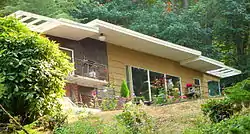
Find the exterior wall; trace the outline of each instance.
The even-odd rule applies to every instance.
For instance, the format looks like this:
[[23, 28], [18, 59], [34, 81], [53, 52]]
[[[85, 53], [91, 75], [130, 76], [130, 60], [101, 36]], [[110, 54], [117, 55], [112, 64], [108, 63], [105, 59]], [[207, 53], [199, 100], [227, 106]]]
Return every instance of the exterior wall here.
[[76, 102], [79, 102], [80, 98], [79, 97], [79, 85], [71, 83], [67, 83], [65, 87], [66, 92], [66, 96], [72, 98], [70, 99]]
[[93, 61], [97, 62], [101, 64], [107, 65], [107, 56], [106, 43], [94, 39], [88, 38], [84, 39], [80, 41], [76, 41], [63, 38], [56, 37], [47, 35], [47, 37], [51, 40], [55, 41], [58, 43], [60, 43], [60, 46], [74, 50], [74, 58], [81, 59], [86, 58]]
[[[94, 39], [88, 38], [84, 39], [80, 41], [76, 41], [52, 36], [46, 35], [49, 39], [55, 41], [60, 44], [60, 46], [65, 48], [72, 49], [74, 52], [75, 70], [75, 74], [78, 75], [83, 75], [82, 67], [87, 67], [83, 65], [85, 64], [78, 62], [80, 61], [75, 59], [80, 59], [81, 62], [85, 57], [87, 59], [95, 62], [102, 65], [107, 66], [108, 62], [107, 55], [107, 50], [106, 43]], [[65, 87], [66, 92], [66, 96], [71, 98], [72, 101], [79, 102], [85, 101], [88, 103], [89, 99], [90, 101], [91, 91], [94, 89], [90, 87], [85, 87], [72, 83], [67, 83]], [[99, 74], [106, 78], [107, 74], [107, 72], [102, 67], [98, 67], [103, 71], [99, 73], [97, 69], [97, 72]]]
[[208, 79], [209, 78], [203, 79], [204, 75], [202, 72], [199, 72], [182, 66], [177, 62], [167, 59], [140, 52], [129, 49], [111, 44], [107, 44], [108, 63], [109, 73], [109, 78], [110, 82], [114, 84], [116, 88], [117, 93], [119, 93], [120, 87], [122, 80], [126, 80], [126, 68], [125, 70], [126, 65], [142, 68], [151, 70], [152, 71], [159, 72], [171, 75], [181, 77], [182, 93], [186, 93], [186, 88], [185, 88], [187, 83], [193, 83], [194, 79], [195, 78], [196, 78], [200, 79], [202, 84], [201, 85], [202, 90], [208, 90], [202, 88], [207, 88], [206, 84], [204, 84]]

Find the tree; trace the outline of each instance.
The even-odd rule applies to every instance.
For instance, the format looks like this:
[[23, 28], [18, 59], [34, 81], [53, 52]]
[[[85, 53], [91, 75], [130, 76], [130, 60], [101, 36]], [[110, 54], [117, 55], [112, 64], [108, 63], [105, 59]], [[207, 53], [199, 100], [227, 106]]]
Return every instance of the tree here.
[[9, 15], [9, 14], [14, 12], [18, 10], [22, 10], [34, 13], [51, 17], [59, 18], [61, 17], [65, 18], [74, 19], [67, 14], [69, 8], [72, 6], [73, 0], [5, 0], [6, 2], [5, 6], [2, 7], [4, 7], [0, 12], [1, 13], [5, 15]]
[[76, 7], [70, 10], [70, 14], [73, 18], [77, 18], [80, 22], [85, 23], [93, 20], [97, 18], [114, 24], [120, 25], [127, 28], [149, 35], [181, 45], [200, 50], [204, 52], [204, 54], [210, 57], [215, 55], [216, 51], [213, 51], [213, 47], [211, 43], [209, 34], [205, 28], [202, 28], [199, 22], [188, 16], [188, 14], [183, 13], [177, 14], [173, 12], [167, 12], [165, 3], [160, 0], [156, 0], [153, 2], [148, 2], [137, 0], [138, 1], [122, 0], [112, 0], [114, 1], [104, 2], [100, 3], [95, 1], [83, 1], [75, 3]]
[[121, 97], [125, 97], [126, 98], [130, 96], [130, 92], [127, 85], [126, 81], [123, 80], [123, 81], [121, 85], [121, 89], [120, 94], [121, 92]]
[[231, 83], [233, 79], [234, 80], [240, 81], [250, 76], [250, 34], [250, 6], [249, 8], [250, 1], [244, 0], [213, 0], [209, 1], [203, 0], [193, 7], [190, 13], [197, 16], [193, 16], [196, 20], [200, 22], [201, 26], [210, 30], [211, 32], [211, 37], [213, 46], [215, 46], [214, 49], [220, 52], [217, 58], [222, 61], [227, 65], [232, 66], [238, 69], [242, 70], [243, 74], [239, 76], [231, 78], [225, 80], [225, 82]]
[[[51, 115], [55, 114], [55, 111], [60, 110], [60, 106], [57, 100], [57, 98], [61, 97], [64, 93], [65, 77], [72, 71], [72, 64], [68, 62], [69, 57], [59, 50], [58, 44], [52, 42], [36, 33], [32, 32], [16, 19], [10, 18], [0, 18], [0, 75], [2, 80], [0, 82], [4, 87], [0, 89], [0, 104], [13, 116], [20, 117], [21, 123], [24, 124], [29, 123], [44, 115]], [[0, 109], [0, 122], [8, 122], [8, 117]]]
[[[19, 0], [15, 1], [11, 0], [4, 0], [8, 1], [4, 9], [4, 13], [9, 13], [15, 10], [20, 9], [52, 17], [64, 17], [76, 20], [82, 23], [86, 23], [95, 19], [99, 19], [118, 25], [152, 36], [181, 45], [202, 51], [203, 55], [225, 62], [227, 65], [232, 66], [243, 71], [243, 75], [229, 79], [237, 79], [240, 81], [250, 75], [250, 56], [249, 37], [250, 39], [249, 29], [250, 11], [249, 0], [170, 0], [164, 1], [166, 0], [56, 0], [58, 1], [50, 0]], [[231, 84], [231, 80], [227, 79], [228, 80]]]

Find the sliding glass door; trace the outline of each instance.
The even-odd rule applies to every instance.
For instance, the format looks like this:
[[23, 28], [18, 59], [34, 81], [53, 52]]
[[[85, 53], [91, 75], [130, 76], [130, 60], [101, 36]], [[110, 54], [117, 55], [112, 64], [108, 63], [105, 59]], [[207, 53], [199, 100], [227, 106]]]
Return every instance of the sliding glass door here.
[[139, 69], [139, 68], [132, 67], [132, 73], [133, 87], [134, 95], [137, 97], [143, 97], [144, 99], [144, 101], [150, 101], [149, 93], [148, 78], [147, 70], [143, 69]]
[[221, 95], [220, 87], [219, 86], [219, 82], [217, 81], [209, 81], [208, 84], [209, 96], [217, 96]]
[[177, 97], [181, 95], [181, 85], [180, 78], [178, 77], [173, 76], [169, 75], [166, 74], [166, 81], [167, 93], [168, 95]]
[[163, 93], [165, 94], [165, 87], [164, 74], [159, 73], [157, 72], [149, 71], [150, 79], [151, 95], [152, 100], [154, 98], [160, 94]]
[[[154, 98], [160, 95], [161, 96], [169, 95], [172, 96], [179, 97], [181, 94], [181, 85], [180, 78], [178, 77], [172, 76], [165, 74], [148, 70], [140, 68], [134, 67], [130, 67], [132, 68], [130, 69], [129, 69], [128, 65], [126, 68], [127, 80], [128, 84], [132, 83], [130, 88], [133, 89], [134, 96], [137, 97], [142, 97], [144, 101], [153, 101], [153, 97]], [[131, 73], [128, 71], [131, 70]]]

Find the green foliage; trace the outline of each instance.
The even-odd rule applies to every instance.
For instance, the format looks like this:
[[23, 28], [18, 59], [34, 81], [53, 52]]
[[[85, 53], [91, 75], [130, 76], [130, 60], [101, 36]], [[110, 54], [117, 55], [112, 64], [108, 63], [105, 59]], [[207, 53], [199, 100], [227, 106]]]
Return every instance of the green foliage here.
[[[68, 60], [68, 56], [59, 50], [58, 44], [52, 42], [36, 33], [32, 32], [17, 20], [12, 18], [0, 18], [0, 51], [1, 49], [0, 58], [0, 68], [0, 75], [3, 79], [0, 84], [4, 85], [5, 89], [1, 91], [0, 104], [13, 116], [20, 116], [22, 124], [30, 123], [44, 115], [53, 115], [54, 112], [60, 110], [60, 106], [57, 100], [60, 97], [64, 94], [65, 77], [72, 71], [72, 64]], [[0, 122], [8, 122], [8, 116], [1, 111], [0, 112]]]
[[250, 32], [249, 34], [250, 26], [249, 27], [250, 19], [250, 6], [249, 8], [250, 1], [246, 0], [212, 0], [208, 1], [206, 0], [202, 0], [191, 9], [190, 15], [192, 14], [196, 20], [200, 22], [202, 26], [208, 29], [211, 33], [211, 40], [214, 47], [219, 51], [218, 55], [218, 59], [222, 60], [224, 62], [228, 65], [235, 67], [243, 71], [243, 75], [239, 78], [235, 77], [232, 79], [228, 79], [224, 80], [225, 84], [229, 84], [233, 82], [237, 82], [235, 78], [239, 79], [238, 81], [245, 79], [250, 76], [249, 71], [250, 52], [248, 46], [250, 45], [249, 38]]
[[101, 134], [99, 133], [106, 134], [129, 134], [125, 127], [117, 124], [111, 123], [105, 123], [98, 118], [96, 117], [89, 117], [82, 120], [79, 120], [75, 122], [69, 124], [65, 124], [64, 126], [56, 128], [54, 131], [55, 134], [69, 134], [73, 133], [78, 134]]
[[118, 100], [117, 100], [114, 98], [105, 98], [107, 99], [103, 99], [101, 105], [101, 109], [105, 111], [115, 110], [117, 107]]
[[202, 110], [204, 114], [209, 116], [211, 121], [214, 122], [219, 122], [226, 119], [231, 117], [233, 114], [242, 110], [242, 105], [246, 107], [248, 107], [250, 102], [250, 80], [248, 79], [238, 83], [234, 86], [230, 87], [225, 90], [226, 98], [221, 100], [210, 100], [208, 101], [204, 104], [202, 104]]
[[212, 122], [219, 122], [226, 119], [230, 118], [236, 111], [240, 111], [241, 109], [234, 108], [233, 104], [227, 99], [223, 99], [221, 100], [210, 100], [206, 102], [207, 103], [201, 105], [201, 110], [202, 110], [204, 115], [208, 116]]
[[235, 116], [230, 119], [213, 124], [205, 124], [199, 125], [199, 127], [194, 128], [185, 130], [184, 134], [220, 134], [246, 134], [250, 133], [250, 125], [249, 127], [250, 121], [250, 114], [246, 115]]
[[130, 95], [130, 90], [128, 88], [127, 84], [125, 80], [124, 79], [121, 85], [121, 89], [120, 94], [121, 92], [121, 97], [123, 97], [128, 98]]
[[249, 48], [250, 11], [249, 0], [199, 0], [168, 0], [171, 4], [171, 12], [167, 11], [168, 6], [165, 1], [161, 0], [55, 0], [2, 0], [0, 4], [3, 8], [3, 9], [0, 13], [7, 14], [11, 13], [17, 10], [22, 10], [52, 17], [59, 17], [70, 18], [81, 22], [86, 23], [95, 19], [99, 19], [113, 23], [152, 36], [175, 43], [202, 51], [202, 54], [212, 58], [215, 58], [224, 62], [228, 65], [235, 67], [243, 71], [243, 75], [231, 79], [229, 78], [223, 81], [227, 87], [230, 83], [240, 81], [250, 76], [249, 64], [250, 58]]
[[158, 91], [159, 92], [158, 95], [155, 96], [154, 99], [153, 98], [155, 104], [160, 104], [161, 105], [162, 104], [166, 104], [167, 100], [166, 99], [166, 93], [165, 88], [159, 88]]
[[47, 115], [46, 115], [40, 118], [35, 122], [36, 126], [37, 127], [41, 127], [45, 129], [45, 130], [47, 129], [52, 130], [58, 127], [62, 127], [62, 125], [63, 125], [67, 122], [67, 118], [68, 116], [64, 114], [57, 112], [59, 113], [55, 113], [53, 116]]
[[124, 108], [122, 113], [116, 116], [117, 121], [122, 125], [126, 126], [126, 127], [131, 133], [136, 134], [146, 134], [153, 133], [153, 127], [154, 127], [152, 118], [148, 115], [147, 114], [141, 107], [133, 104], [126, 104]]
[[249, 105], [250, 101], [250, 78], [249, 78], [245, 80], [241, 82], [240, 82], [233, 86], [226, 89], [225, 92], [226, 96], [234, 103], [240, 104], [242, 103], [246, 105]]
[[4, 8], [0, 8], [0, 14], [8, 15], [18, 10], [22, 10], [47, 16], [59, 18], [61, 17], [73, 19], [73, 18], [68, 15], [68, 9], [72, 6], [73, 2], [72, 0], [41, 0], [6, 0]]
[[[44, 134], [43, 130], [42, 132], [40, 128], [40, 131], [39, 128], [37, 128], [36, 122], [33, 122], [33, 123], [25, 125], [24, 128], [29, 134]], [[27, 134], [22, 130], [21, 130], [16, 133], [20, 134]]]

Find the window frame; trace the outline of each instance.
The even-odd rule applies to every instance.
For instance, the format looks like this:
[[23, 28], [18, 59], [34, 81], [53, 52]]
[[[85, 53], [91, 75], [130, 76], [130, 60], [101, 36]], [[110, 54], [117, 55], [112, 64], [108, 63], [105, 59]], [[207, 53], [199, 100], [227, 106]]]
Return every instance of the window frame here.
[[[168, 89], [167, 88], [166, 76], [168, 75], [169, 76], [179, 78], [180, 84], [180, 93], [181, 97], [183, 95], [182, 80], [180, 76], [175, 76], [171, 74], [168, 74], [157, 71], [152, 70], [143, 68], [144, 67], [139, 67], [131, 65], [125, 65], [125, 67], [126, 69], [127, 67], [129, 72], [127, 73], [127, 69], [126, 70], [126, 79], [129, 79], [131, 94], [134, 94], [133, 82], [133, 78], [132, 67], [134, 68], [146, 70], [147, 71], [147, 75], [148, 81], [147, 79], [149, 94], [148, 92], [149, 96], [149, 100], [152, 101], [151, 91], [150, 76], [150, 71], [153, 72], [159, 73], [164, 75], [164, 79], [165, 91], [167, 92]], [[127, 74], [129, 75], [128, 77]]]
[[[74, 66], [75, 69], [74, 58], [74, 50], [69, 48], [59, 46], [59, 50], [61, 51], [63, 50], [66, 51], [70, 51], [71, 53], [71, 60]], [[75, 71], [74, 71], [70, 74], [75, 75]], [[60, 50], [60, 49], [61, 49], [62, 50]]]
[[61, 47], [58, 48], [66, 51], [70, 51], [71, 53], [71, 58], [73, 64], [74, 62], [74, 50], [69, 48], [59, 46]]

